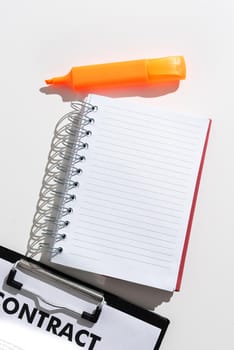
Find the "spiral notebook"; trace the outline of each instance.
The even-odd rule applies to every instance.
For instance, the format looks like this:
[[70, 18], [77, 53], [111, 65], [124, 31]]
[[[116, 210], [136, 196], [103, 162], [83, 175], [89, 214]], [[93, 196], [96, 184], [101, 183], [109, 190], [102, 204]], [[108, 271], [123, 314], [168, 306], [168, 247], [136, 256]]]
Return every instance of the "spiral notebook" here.
[[92, 95], [86, 101], [72, 104], [73, 110], [63, 117], [56, 127], [29, 243], [28, 255], [34, 256], [38, 253], [43, 253], [54, 263], [169, 291], [179, 290], [195, 205], [211, 122], [209, 118], [186, 115], [158, 110], [154, 106], [143, 103], [136, 104], [124, 100]]

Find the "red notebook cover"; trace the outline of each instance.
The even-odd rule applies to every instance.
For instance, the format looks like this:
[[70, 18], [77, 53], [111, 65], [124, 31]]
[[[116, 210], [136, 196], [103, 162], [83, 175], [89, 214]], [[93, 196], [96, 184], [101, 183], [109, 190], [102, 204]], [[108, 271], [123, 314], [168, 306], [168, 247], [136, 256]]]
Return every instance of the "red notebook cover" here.
[[209, 137], [212, 121], [210, 118], [209, 126], [208, 126], [206, 138], [203, 151], [202, 154], [201, 161], [199, 169], [195, 188], [194, 193], [193, 202], [191, 208], [186, 235], [180, 264], [177, 280], [176, 286], [175, 290], [178, 291], [180, 290], [182, 279], [185, 261], [187, 252], [190, 235], [195, 208], [197, 199], [200, 182], [204, 163], [207, 146]]

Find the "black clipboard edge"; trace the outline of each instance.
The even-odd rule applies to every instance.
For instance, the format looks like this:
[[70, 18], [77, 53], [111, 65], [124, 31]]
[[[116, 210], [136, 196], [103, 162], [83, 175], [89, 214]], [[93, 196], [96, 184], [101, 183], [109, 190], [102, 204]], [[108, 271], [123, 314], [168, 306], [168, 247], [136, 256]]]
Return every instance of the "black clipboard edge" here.
[[157, 327], [161, 329], [161, 332], [156, 344], [154, 348], [154, 350], [158, 350], [159, 349], [170, 322], [167, 318], [163, 317], [158, 314], [152, 312], [142, 308], [123, 299], [118, 297], [118, 296], [105, 292], [104, 295], [106, 301], [108, 305], [114, 307], [114, 308], [126, 313], [143, 321], [147, 323]]
[[47, 270], [52, 273], [56, 274], [62, 278], [66, 278], [73, 282], [82, 284], [97, 291], [102, 292], [105, 300], [108, 305], [122, 312], [126, 313], [143, 321], [147, 323], [157, 327], [161, 329], [160, 335], [153, 350], [158, 350], [161, 344], [170, 322], [168, 319], [148, 310], [144, 309], [141, 307], [131, 303], [113, 294], [99, 289], [78, 279], [77, 279], [40, 262], [32, 259], [14, 251], [0, 245], [0, 257], [9, 262], [13, 264], [19, 260], [24, 259], [37, 265]]

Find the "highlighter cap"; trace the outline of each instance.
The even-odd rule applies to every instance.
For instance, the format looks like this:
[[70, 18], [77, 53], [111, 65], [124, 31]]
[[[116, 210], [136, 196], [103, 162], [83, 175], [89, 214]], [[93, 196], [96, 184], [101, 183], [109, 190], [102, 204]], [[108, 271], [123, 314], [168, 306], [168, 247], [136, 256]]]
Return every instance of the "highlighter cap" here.
[[185, 62], [183, 56], [170, 56], [168, 57], [161, 58], [155, 59], [150, 59], [146, 60], [148, 76], [148, 78], [150, 82], [159, 81], [167, 81], [182, 80], [186, 78], [186, 67]]

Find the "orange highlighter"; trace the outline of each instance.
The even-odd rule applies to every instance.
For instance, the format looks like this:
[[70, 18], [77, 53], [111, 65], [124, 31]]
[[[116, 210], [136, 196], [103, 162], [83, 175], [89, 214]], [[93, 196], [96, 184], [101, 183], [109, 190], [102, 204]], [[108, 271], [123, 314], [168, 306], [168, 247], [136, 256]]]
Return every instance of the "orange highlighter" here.
[[170, 82], [185, 79], [186, 75], [186, 68], [184, 58], [181, 56], [169, 56], [169, 57], [153, 59], [144, 59], [129, 61], [117, 62], [84, 66], [73, 67], [67, 75], [45, 80], [47, 84], [61, 85], [69, 87], [77, 91], [90, 91], [98, 89], [110, 89], [124, 87], [151, 85], [163, 82]]

